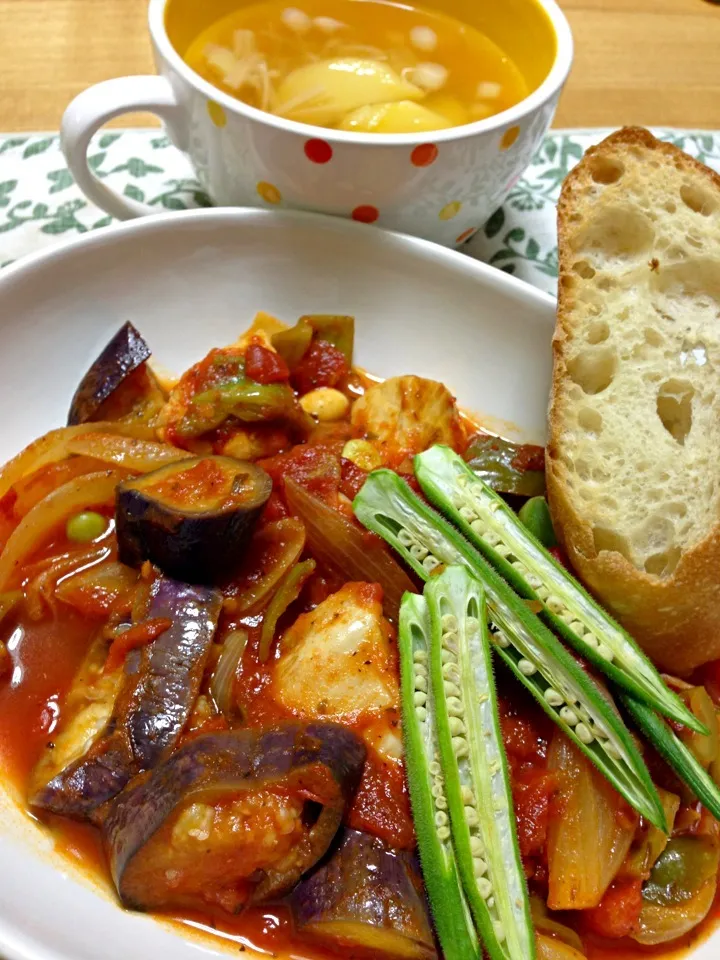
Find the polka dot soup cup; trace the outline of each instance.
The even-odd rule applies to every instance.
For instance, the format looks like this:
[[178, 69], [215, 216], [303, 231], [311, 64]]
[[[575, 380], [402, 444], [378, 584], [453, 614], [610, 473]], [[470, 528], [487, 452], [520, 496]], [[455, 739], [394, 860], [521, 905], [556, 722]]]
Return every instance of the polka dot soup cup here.
[[122, 77], [98, 84], [81, 93], [68, 107], [62, 121], [62, 141], [69, 168], [86, 196], [109, 213], [124, 220], [154, 212], [150, 207], [117, 193], [95, 176], [87, 157], [91, 137], [104, 123], [127, 112], [150, 111], [162, 120], [173, 143], [189, 156], [201, 184], [215, 205], [311, 210], [341, 216], [426, 238], [448, 246], [456, 246], [470, 237], [503, 201], [530, 162], [533, 153], [548, 128], [572, 61], [572, 38], [567, 21], [553, 0], [422, 0], [422, 6], [439, 9], [479, 28], [522, 66], [531, 93], [520, 103], [488, 119], [431, 133], [411, 134], [363, 134], [314, 127], [260, 111], [222, 92], [193, 71], [181, 56], [205, 26], [239, 6], [243, 0], [150, 0], [149, 25], [159, 76]]

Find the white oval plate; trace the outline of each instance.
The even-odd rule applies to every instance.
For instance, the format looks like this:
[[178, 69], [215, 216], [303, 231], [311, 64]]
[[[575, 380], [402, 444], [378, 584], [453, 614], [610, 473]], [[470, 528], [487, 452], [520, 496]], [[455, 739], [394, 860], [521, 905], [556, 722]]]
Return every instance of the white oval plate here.
[[[555, 305], [553, 299], [493, 268], [427, 242], [313, 214], [218, 209], [161, 215], [95, 233], [7, 268], [0, 276], [0, 403], [4, 412], [0, 443], [0, 463], [51, 427], [62, 425], [77, 381], [119, 325], [130, 319], [146, 337], [158, 362], [179, 373], [211, 348], [233, 341], [261, 308], [291, 323], [305, 312], [345, 313], [355, 315], [357, 363], [381, 376], [416, 372], [450, 385], [462, 405], [531, 440], [543, 442]], [[0, 955], [7, 960], [132, 960], [197, 960], [201, 956], [229, 956], [219, 942], [185, 937], [146, 916], [122, 912], [107, 891], [71, 868], [13, 801], [8, 784], [0, 790]], [[695, 960], [712, 960], [720, 937], [696, 951]]]

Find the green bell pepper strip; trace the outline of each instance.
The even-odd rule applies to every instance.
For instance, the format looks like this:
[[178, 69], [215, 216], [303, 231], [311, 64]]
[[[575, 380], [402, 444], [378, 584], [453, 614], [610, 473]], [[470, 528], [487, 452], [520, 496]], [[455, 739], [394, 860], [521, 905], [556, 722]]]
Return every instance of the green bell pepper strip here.
[[278, 621], [292, 603], [297, 599], [305, 584], [316, 568], [316, 561], [310, 558], [294, 565], [281, 579], [273, 596], [264, 614], [258, 649], [258, 658], [263, 663], [268, 660], [273, 642]]
[[427, 583], [425, 590], [431, 621], [431, 674], [441, 758], [454, 846], [465, 893], [486, 951], [491, 960], [532, 960], [535, 956], [535, 941], [528, 894], [517, 839], [516, 824], [507, 763], [501, 731], [487, 623], [487, 613], [483, 585], [463, 566], [450, 566]]
[[466, 452], [467, 462], [473, 471], [495, 490], [501, 493], [532, 497], [545, 494], [545, 474], [543, 470], [529, 470], [519, 469], [514, 463], [521, 449], [518, 445], [498, 437], [490, 435], [481, 435], [472, 440]]
[[429, 681], [430, 659], [430, 624], [426, 601], [420, 595], [405, 593], [400, 607], [398, 637], [400, 661], [402, 722], [406, 769], [413, 815], [423, 876], [438, 938], [446, 960], [480, 960], [480, 950], [477, 937], [460, 881], [448, 820], [444, 778], [441, 766], [433, 694]]
[[295, 369], [309, 349], [313, 338], [314, 332], [313, 328], [306, 318], [302, 317], [293, 327], [281, 331], [273, 335], [271, 341], [272, 345], [278, 353], [286, 362], [291, 371]]
[[720, 790], [711, 776], [699, 762], [693, 753], [674, 732], [667, 723], [645, 704], [626, 694], [621, 694], [621, 701], [636, 724], [682, 781], [714, 817], [720, 821]]
[[521, 597], [542, 602], [542, 618], [582, 655], [618, 685], [662, 714], [700, 733], [708, 732], [702, 723], [663, 681], [658, 671], [627, 632], [600, 607], [581, 586], [529, 531], [502, 499], [471, 471], [461, 458], [446, 446], [436, 445], [415, 457], [416, 476], [425, 495], [464, 535], [486, 558]]
[[544, 496], [536, 496], [526, 501], [518, 512], [518, 518], [531, 534], [547, 549], [555, 547], [557, 543], [547, 501]]
[[372, 472], [353, 502], [355, 514], [362, 524], [385, 539], [425, 581], [442, 565], [459, 564], [467, 566], [485, 587], [491, 623], [491, 639], [503, 660], [551, 718], [638, 812], [660, 829], [667, 832], [663, 808], [646, 766], [628, 730], [609, 702], [579, 664], [485, 559], [443, 518], [416, 497], [404, 481], [392, 471], [383, 469]]

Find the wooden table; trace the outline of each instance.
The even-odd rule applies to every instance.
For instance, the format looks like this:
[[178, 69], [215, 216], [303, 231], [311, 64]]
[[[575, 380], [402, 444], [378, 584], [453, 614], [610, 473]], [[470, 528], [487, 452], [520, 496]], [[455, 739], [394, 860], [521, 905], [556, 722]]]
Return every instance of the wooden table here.
[[[571, 21], [576, 43], [576, 61], [556, 117], [557, 127], [612, 126], [631, 123], [699, 128], [720, 128], [720, 6], [701, 0], [559, 0]], [[72, 96], [94, 82], [123, 74], [153, 72], [146, 26], [146, 0], [0, 0], [0, 131], [57, 130], [62, 112]], [[148, 116], [120, 118], [118, 125], [148, 123]]]

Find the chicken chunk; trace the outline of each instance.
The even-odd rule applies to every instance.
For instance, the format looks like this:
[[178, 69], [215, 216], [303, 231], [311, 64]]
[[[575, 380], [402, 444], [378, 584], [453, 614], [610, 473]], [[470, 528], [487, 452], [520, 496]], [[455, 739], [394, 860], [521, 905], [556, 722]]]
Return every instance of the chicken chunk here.
[[372, 386], [353, 406], [352, 422], [377, 448], [385, 465], [396, 468], [404, 461], [438, 442], [458, 450], [463, 440], [463, 432], [454, 397], [442, 383], [409, 375], [392, 378]]
[[348, 583], [310, 612], [301, 615], [285, 634], [283, 641], [284, 652], [278, 663], [273, 683], [273, 697], [302, 718], [321, 718], [351, 723], [363, 717], [377, 716], [397, 706], [399, 696], [397, 667], [392, 644], [393, 629], [383, 615], [381, 590], [376, 584]]

